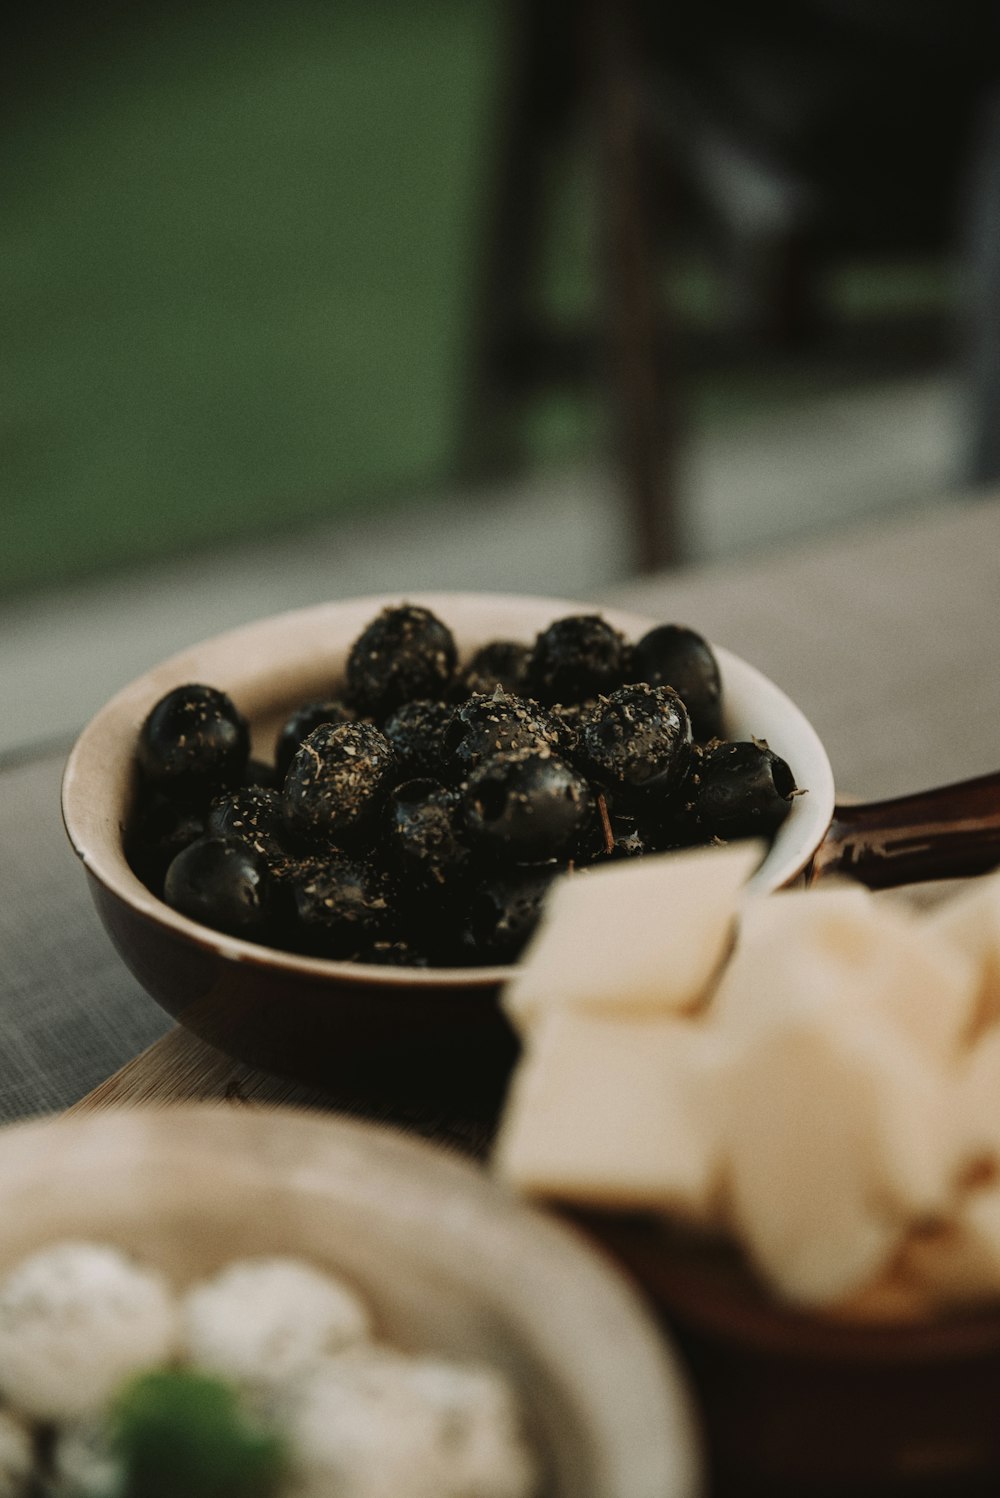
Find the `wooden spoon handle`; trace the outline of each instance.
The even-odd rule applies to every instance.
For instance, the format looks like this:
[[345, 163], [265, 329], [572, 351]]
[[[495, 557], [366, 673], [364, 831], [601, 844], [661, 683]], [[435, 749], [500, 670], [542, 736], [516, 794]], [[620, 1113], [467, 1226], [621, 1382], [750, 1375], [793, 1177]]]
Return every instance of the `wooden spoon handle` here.
[[834, 874], [844, 875], [875, 889], [937, 879], [980, 874], [1000, 865], [1000, 771], [978, 778], [895, 799], [854, 805], [836, 805], [829, 830], [814, 856], [807, 883]]

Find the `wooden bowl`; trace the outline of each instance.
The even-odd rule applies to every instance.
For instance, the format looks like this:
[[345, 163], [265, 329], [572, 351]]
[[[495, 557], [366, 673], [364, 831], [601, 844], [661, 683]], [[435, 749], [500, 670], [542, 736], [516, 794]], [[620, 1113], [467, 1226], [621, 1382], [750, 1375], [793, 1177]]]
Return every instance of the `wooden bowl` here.
[[684, 1380], [652, 1324], [626, 1286], [578, 1236], [514, 1200], [473, 1167], [384, 1129], [285, 1110], [234, 1109], [203, 1105], [70, 1116], [0, 1129], [0, 1274], [39, 1246], [65, 1237], [112, 1243], [161, 1268], [181, 1286], [240, 1256], [290, 1254], [344, 1274], [372, 1305], [378, 1337], [404, 1349], [485, 1362], [508, 1375], [518, 1392], [546, 1475], [543, 1498], [694, 1498], [700, 1489], [699, 1444]]
[[[158, 698], [177, 685], [198, 681], [226, 690], [251, 721], [255, 751], [270, 759], [277, 729], [295, 705], [326, 695], [342, 677], [349, 647], [367, 623], [396, 597], [369, 597], [280, 615], [216, 637], [164, 662], [125, 688], [100, 711], [80, 736], [70, 756], [63, 783], [63, 815], [70, 840], [86, 869], [94, 901], [115, 946], [145, 989], [171, 1014], [210, 1043], [255, 1066], [323, 1084], [349, 1078], [355, 1084], [425, 1085], [437, 1092], [453, 1084], [501, 1087], [517, 1050], [495, 999], [511, 968], [391, 969], [296, 955], [229, 937], [192, 922], [157, 899], [130, 869], [122, 845], [137, 795], [134, 752], [140, 725]], [[731, 737], [765, 737], [809, 792], [795, 802], [754, 882], [773, 889], [796, 878], [820, 843], [833, 813], [833, 780], [825, 751], [806, 718], [777, 687], [746, 663], [720, 648], [719, 660]], [[412, 597], [438, 614], [453, 629], [462, 658], [489, 639], [504, 637], [529, 641], [556, 618], [594, 608], [569, 601], [508, 596], [455, 594]], [[608, 610], [605, 618], [634, 640], [659, 621]]]

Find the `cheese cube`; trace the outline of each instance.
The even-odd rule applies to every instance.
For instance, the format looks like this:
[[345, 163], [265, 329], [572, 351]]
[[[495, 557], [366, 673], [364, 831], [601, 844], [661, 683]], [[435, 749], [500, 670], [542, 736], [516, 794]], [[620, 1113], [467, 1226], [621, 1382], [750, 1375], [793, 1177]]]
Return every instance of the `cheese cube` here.
[[958, 1062], [969, 1031], [976, 1002], [976, 975], [971, 959], [906, 912], [881, 905], [857, 885], [783, 894], [748, 902], [744, 912], [737, 946], [712, 999], [712, 1015], [719, 1023], [744, 1032], [791, 1015], [824, 1009], [853, 1026], [857, 1011], [880, 1015], [938, 1067]]
[[552, 889], [540, 929], [526, 953], [521, 971], [504, 992], [504, 1007], [518, 1029], [525, 1034], [540, 1013], [559, 1005], [626, 1014], [685, 1011], [697, 1006], [730, 946], [734, 919], [743, 887], [761, 860], [763, 846], [755, 841], [724, 849], [713, 847], [624, 861], [561, 878]]
[[946, 901], [926, 919], [927, 931], [959, 948], [975, 964], [976, 992], [971, 1028], [974, 1035], [1000, 1022], [1000, 873], [974, 880], [958, 897]]
[[985, 1161], [1000, 1171], [1000, 1027], [987, 1031], [970, 1050], [956, 1085], [956, 1126], [960, 1131], [964, 1149], [964, 1163], [968, 1168]]
[[522, 1191], [594, 1205], [672, 1210], [690, 1221], [711, 1219], [721, 1163], [720, 1149], [721, 1093], [724, 1087], [725, 1055], [698, 1023], [667, 1017], [625, 1018], [564, 1009], [545, 1015], [536, 1028], [509, 1095], [494, 1161], [499, 1172]]
[[882, 1020], [857, 1021], [849, 1028], [829, 1023], [828, 1013], [817, 1009], [751, 1036], [729, 1071], [723, 1146], [732, 1226], [765, 1276], [791, 1301], [822, 1305], [855, 1293], [882, 1272], [912, 1223], [947, 1209], [954, 1181], [954, 1152], [947, 1128], [948, 1090], [939, 1075]]

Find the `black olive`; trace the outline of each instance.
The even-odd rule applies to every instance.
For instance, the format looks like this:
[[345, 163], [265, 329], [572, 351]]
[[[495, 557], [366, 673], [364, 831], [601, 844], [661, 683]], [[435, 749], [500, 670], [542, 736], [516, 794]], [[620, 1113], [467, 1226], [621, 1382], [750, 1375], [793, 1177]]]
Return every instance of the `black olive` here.
[[317, 728], [325, 724], [337, 724], [356, 720], [356, 715], [338, 700], [321, 700], [306, 703], [295, 710], [285, 722], [277, 737], [275, 751], [276, 784], [282, 785], [293, 758], [303, 740]]
[[291, 827], [302, 837], [338, 842], [353, 839], [373, 824], [397, 776], [397, 760], [391, 745], [382, 733], [371, 725], [356, 722], [321, 726], [308, 735], [295, 754], [286, 777], [283, 800], [285, 815]]
[[308, 953], [342, 959], [364, 960], [376, 941], [393, 940], [393, 890], [388, 876], [366, 860], [335, 852], [322, 859], [317, 858], [304, 862], [287, 885], [293, 903], [296, 945]]
[[543, 704], [576, 703], [613, 691], [624, 683], [628, 664], [628, 648], [624, 637], [597, 615], [569, 616], [558, 620], [536, 638], [528, 670], [529, 692]]
[[456, 665], [456, 647], [451, 631], [429, 610], [411, 604], [385, 610], [367, 627], [351, 647], [347, 662], [347, 683], [350, 700], [362, 711], [380, 720], [403, 703], [419, 698], [438, 699], [447, 695]]
[[434, 781], [425, 779], [406, 782], [391, 792], [384, 815], [386, 857], [398, 871], [402, 879], [415, 880], [421, 887], [439, 890], [454, 885], [467, 876], [471, 853], [463, 837], [460, 799], [457, 792]]
[[138, 762], [148, 781], [183, 797], [196, 797], [240, 782], [249, 756], [249, 734], [247, 722], [224, 691], [198, 684], [188, 684], [170, 691], [152, 708], [139, 731]]
[[522, 750], [551, 750], [557, 745], [557, 730], [549, 715], [535, 703], [498, 689], [492, 693], [475, 695], [456, 708], [445, 730], [444, 738], [451, 768], [461, 778], [472, 772], [484, 759]]
[[210, 835], [233, 838], [245, 843], [261, 855], [270, 868], [283, 861], [291, 850], [292, 834], [284, 817], [282, 797], [276, 790], [254, 786], [241, 788], [214, 799], [208, 811], [206, 830]]
[[174, 858], [167, 870], [164, 883], [164, 898], [167, 903], [191, 919], [228, 934], [259, 940], [265, 939], [271, 933], [279, 908], [278, 892], [263, 857], [243, 841], [222, 837], [206, 836], [191, 844]]
[[723, 734], [722, 694], [718, 664], [708, 641], [692, 629], [677, 624], [665, 624], [650, 630], [633, 648], [631, 670], [635, 681], [657, 686], [670, 686], [680, 695], [687, 709], [695, 738], [704, 741]]
[[792, 771], [786, 762], [772, 751], [764, 741], [718, 743], [709, 748], [702, 757], [698, 772], [698, 784], [693, 787], [693, 812], [704, 838], [736, 839], [755, 836], [771, 837], [788, 815], [797, 789]]
[[510, 862], [538, 862], [559, 856], [574, 847], [594, 807], [590, 788], [579, 774], [549, 751], [523, 750], [486, 759], [468, 779], [462, 795], [468, 836], [477, 847]]
[[419, 699], [402, 705], [387, 717], [382, 730], [396, 751], [401, 774], [408, 778], [427, 777], [441, 777], [445, 772], [447, 757], [445, 742], [445, 730], [452, 716], [453, 708], [450, 704]]
[[526, 684], [532, 648], [520, 642], [508, 640], [494, 640], [477, 650], [462, 670], [459, 684], [463, 695], [490, 694], [499, 688], [505, 692], [515, 694], [521, 693]]
[[594, 779], [627, 798], [661, 796], [680, 780], [687, 765], [691, 740], [690, 722], [681, 698], [671, 688], [631, 685], [600, 699], [581, 723], [578, 733], [577, 760]]

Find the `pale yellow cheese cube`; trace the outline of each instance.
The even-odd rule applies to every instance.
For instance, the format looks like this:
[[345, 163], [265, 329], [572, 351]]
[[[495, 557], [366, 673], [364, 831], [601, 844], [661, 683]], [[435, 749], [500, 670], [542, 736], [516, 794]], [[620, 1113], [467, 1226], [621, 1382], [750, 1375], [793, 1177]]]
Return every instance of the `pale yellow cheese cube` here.
[[827, 1013], [820, 1009], [752, 1034], [731, 1067], [725, 1095], [727, 1114], [723, 1140], [730, 1224], [763, 1274], [787, 1299], [822, 1306], [856, 1293], [883, 1271], [913, 1222], [946, 1210], [953, 1191], [955, 1156], [947, 1125], [949, 1089], [937, 1072], [881, 1019], [857, 1020], [849, 1027], [829, 1023]]
[[971, 1025], [973, 1036], [1000, 1022], [1000, 873], [975, 879], [959, 896], [945, 902], [928, 916], [926, 923], [928, 931], [954, 945], [974, 962], [976, 974], [976, 993]]
[[689, 1220], [703, 1221], [712, 1215], [720, 1167], [720, 1094], [724, 1089], [725, 1057], [710, 1034], [696, 1022], [667, 1016], [633, 1017], [599, 1015], [559, 1008], [541, 1018], [512, 1083], [495, 1155], [496, 1170], [526, 1193], [572, 1200], [583, 1204], [672, 1210]]
[[824, 890], [791, 892], [749, 902], [744, 911], [736, 947], [712, 999], [712, 1018], [743, 1033], [794, 1014], [829, 1010], [831, 1022], [838, 1014], [846, 1025], [856, 1023], [855, 1011], [880, 1015], [938, 1066], [959, 1063], [976, 1003], [976, 975], [971, 959], [906, 911], [881, 905], [859, 886], [842, 886]]
[[1000, 1026], [986, 1031], [971, 1048], [958, 1078], [956, 1089], [956, 1125], [961, 1135], [966, 1167], [985, 1161], [1000, 1171]]
[[674, 1012], [696, 1008], [728, 949], [743, 887], [761, 860], [763, 846], [755, 841], [727, 848], [712, 847], [622, 861], [562, 877], [550, 893], [542, 923], [524, 958], [521, 970], [505, 991], [502, 1003], [514, 1023], [523, 1034], [540, 1014], [557, 1005], [636, 1014], [649, 1011]]

